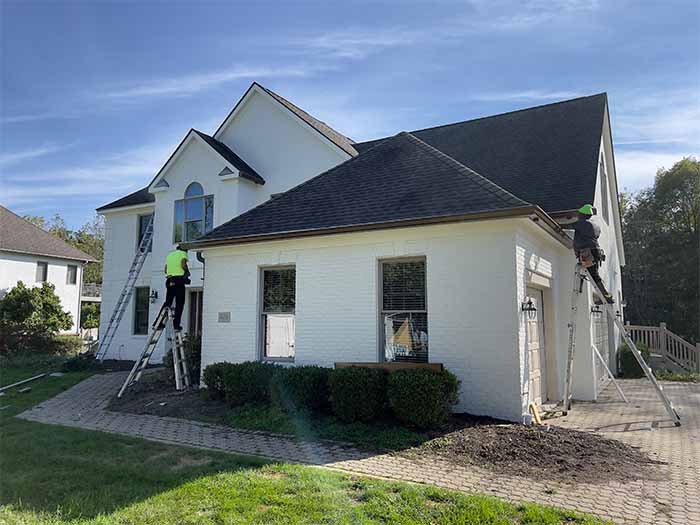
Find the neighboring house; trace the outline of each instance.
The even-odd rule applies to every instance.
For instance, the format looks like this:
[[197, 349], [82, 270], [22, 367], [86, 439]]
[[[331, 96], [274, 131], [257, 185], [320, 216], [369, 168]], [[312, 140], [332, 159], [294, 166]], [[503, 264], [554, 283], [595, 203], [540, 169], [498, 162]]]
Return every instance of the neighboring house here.
[[[570, 306], [575, 262], [569, 237], [561, 228], [582, 204], [591, 202], [600, 210], [601, 242], [608, 256], [603, 275], [616, 298], [621, 299], [620, 264], [624, 264], [616, 179], [606, 94], [602, 94], [413, 132], [357, 144], [271, 91], [254, 82], [212, 137], [192, 129], [148, 187], [97, 210], [107, 218], [102, 323], [106, 323], [122, 286], [145, 223], [155, 211], [154, 244], [132, 303], [110, 352], [110, 357], [136, 358], [156, 313], [148, 297], [164, 297], [163, 260], [178, 241], [189, 246], [193, 273], [185, 316], [187, 330], [203, 336], [202, 366], [219, 361], [267, 360], [280, 363], [332, 365], [336, 362], [425, 361], [443, 364], [463, 381], [458, 410], [521, 421], [529, 419], [528, 404], [562, 399]], [[587, 288], [586, 303], [580, 305], [573, 395], [579, 399], [595, 399], [605, 379], [590, 347], [594, 343], [612, 366], [619, 335], [603, 316], [591, 314], [592, 296]]]
[[83, 268], [86, 263], [96, 261], [92, 257], [20, 217], [0, 205], [0, 298], [20, 281], [29, 286], [41, 286], [45, 281], [52, 284], [64, 310], [70, 313], [72, 321], [70, 333], [79, 333], [81, 296]]

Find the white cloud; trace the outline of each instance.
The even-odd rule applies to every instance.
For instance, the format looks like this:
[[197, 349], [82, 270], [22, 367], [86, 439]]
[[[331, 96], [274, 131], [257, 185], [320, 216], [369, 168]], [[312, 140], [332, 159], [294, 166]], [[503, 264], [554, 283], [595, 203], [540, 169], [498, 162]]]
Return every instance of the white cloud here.
[[74, 113], [60, 113], [46, 112], [44, 113], [29, 113], [12, 115], [8, 115], [0, 117], [0, 123], [5, 124], [13, 124], [30, 122], [59, 119], [69, 119], [78, 118], [78, 115]]
[[693, 155], [698, 156], [700, 151], [680, 150], [673, 152], [659, 152], [632, 150], [628, 151], [622, 151], [618, 148], [615, 153], [616, 168], [619, 190], [624, 191], [636, 191], [653, 185], [657, 170], [661, 168], [669, 168], [684, 157]]
[[0, 154], [0, 167], [4, 167], [23, 162], [31, 161], [38, 158], [68, 149], [72, 145], [61, 145], [47, 144], [39, 147], [13, 152], [9, 152]]
[[97, 98], [126, 101], [167, 96], [172, 97], [180, 97], [189, 96], [198, 92], [218, 87], [236, 80], [247, 79], [297, 77], [307, 77], [316, 70], [302, 66], [273, 68], [269, 67], [237, 67], [204, 73], [185, 75], [178, 77], [164, 78], [134, 83], [121, 88], [101, 92], [97, 94]]
[[301, 38], [294, 38], [289, 42], [305, 51], [310, 51], [330, 58], [363, 59], [370, 55], [390, 48], [414, 44], [425, 37], [424, 32], [401, 28], [387, 28], [368, 29], [357, 28], [328, 32]]
[[582, 95], [580, 92], [572, 91], [525, 90], [520, 91], [499, 92], [487, 93], [479, 93], [472, 96], [473, 100], [484, 102], [506, 102], [529, 101], [555, 101], [569, 99], [578, 97]]

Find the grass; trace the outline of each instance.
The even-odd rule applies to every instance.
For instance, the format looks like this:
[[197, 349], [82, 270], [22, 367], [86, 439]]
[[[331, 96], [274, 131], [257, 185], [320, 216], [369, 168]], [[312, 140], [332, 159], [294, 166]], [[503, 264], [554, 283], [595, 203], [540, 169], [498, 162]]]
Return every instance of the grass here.
[[[468, 524], [554, 524], [563, 523], [596, 524], [601, 522], [592, 517], [537, 505], [514, 505], [491, 497], [471, 496], [431, 487], [360, 478], [311, 467], [270, 463], [256, 459], [152, 442], [98, 432], [39, 424], [13, 418], [15, 414], [73, 385], [88, 376], [90, 372], [73, 372], [57, 378], [45, 378], [32, 383], [32, 391], [26, 394], [10, 393], [0, 398], [0, 406], [10, 405], [0, 412], [0, 523], [15, 524], [217, 524], [221, 523], [284, 524], [322, 523], [355, 524]], [[37, 373], [36, 367], [1, 369], [0, 384], [7, 384]]]
[[655, 376], [660, 380], [668, 381], [683, 382], [700, 383], [700, 373], [689, 373], [685, 372], [683, 373], [673, 372], [666, 370], [660, 370], [654, 372]]
[[273, 405], [247, 405], [242, 407], [232, 408], [224, 423], [235, 428], [269, 431], [294, 435], [302, 439], [326, 439], [351, 443], [361, 448], [379, 450], [400, 450], [418, 445], [429, 439], [427, 434], [406, 428], [391, 420], [368, 423], [345, 423], [332, 416], [302, 413], [293, 415], [287, 413]]

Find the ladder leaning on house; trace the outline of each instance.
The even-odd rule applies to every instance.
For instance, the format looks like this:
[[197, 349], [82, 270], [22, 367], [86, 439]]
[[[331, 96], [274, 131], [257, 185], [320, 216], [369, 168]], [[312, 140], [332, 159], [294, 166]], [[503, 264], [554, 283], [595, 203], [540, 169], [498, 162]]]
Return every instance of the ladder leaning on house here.
[[[583, 289], [584, 280], [588, 280], [601, 297], [605, 297], [587, 270], [577, 263], [575, 273], [571, 307], [571, 318], [569, 324], [567, 361], [565, 373], [565, 387], [563, 403], [563, 413], [566, 414], [570, 407], [572, 396], [573, 368], [576, 340], [576, 321], [578, 310], [578, 302]], [[681, 426], [680, 419], [678, 414], [655, 377], [651, 369], [645, 361], [621, 321], [616, 315], [611, 304], [603, 302], [602, 306], [609, 317], [617, 326], [623, 338], [643, 371], [652, 384], [659, 398], [676, 426]]]
[[102, 341], [95, 356], [100, 361], [104, 360], [131, 299], [137, 279], [143, 266], [152, 244], [154, 220], [155, 215], [152, 215], [147, 225], [128, 273], [126, 281], [112, 313], [110, 319], [102, 337]]

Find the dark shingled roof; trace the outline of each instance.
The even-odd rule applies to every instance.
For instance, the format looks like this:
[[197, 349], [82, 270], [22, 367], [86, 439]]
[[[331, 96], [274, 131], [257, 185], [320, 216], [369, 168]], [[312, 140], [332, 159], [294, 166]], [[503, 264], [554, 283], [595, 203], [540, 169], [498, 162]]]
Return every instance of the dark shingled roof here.
[[412, 135], [404, 132], [319, 175], [216, 228], [189, 246], [197, 246], [208, 242], [333, 229], [463, 216], [474, 214], [522, 210], [523, 214], [533, 210], [533, 206], [501, 188], [470, 169]]
[[323, 122], [312, 116], [297, 106], [271, 90], [259, 84], [256, 84], [269, 94], [289, 110], [299, 117], [316, 130], [351, 156], [355, 156], [359, 153], [354, 147], [354, 141], [338, 132]]
[[155, 202], [155, 196], [148, 191], [148, 186], [100, 207], [95, 211], [99, 212], [110, 209], [142, 204], [146, 204]]
[[82, 251], [77, 249], [60, 239], [52, 235], [0, 205], [0, 251], [5, 251], [75, 260], [87, 262], [95, 262], [94, 258]]
[[192, 130], [204, 140], [226, 160], [240, 171], [240, 176], [258, 184], [265, 185], [265, 180], [259, 174], [225, 144], [202, 132], [195, 129]]
[[[538, 205], [549, 213], [577, 209], [583, 204], [594, 200], [599, 150], [602, 134], [607, 96], [604, 93], [488, 117], [410, 132], [415, 136], [471, 168], [498, 185], [527, 201]], [[362, 153], [386, 138], [355, 144], [355, 148]]]

